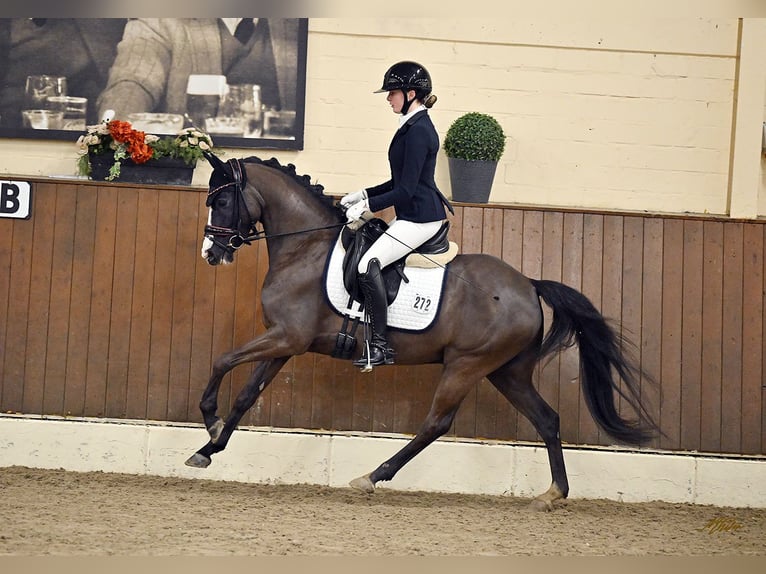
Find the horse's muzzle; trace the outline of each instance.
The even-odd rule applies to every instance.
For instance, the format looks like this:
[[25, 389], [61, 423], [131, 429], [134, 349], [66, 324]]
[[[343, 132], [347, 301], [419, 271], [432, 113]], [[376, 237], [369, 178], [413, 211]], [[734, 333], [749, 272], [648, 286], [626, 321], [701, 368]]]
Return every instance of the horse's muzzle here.
[[201, 255], [210, 265], [228, 264], [233, 262], [233, 255], [234, 249], [223, 244], [212, 236], [206, 235], [203, 240]]

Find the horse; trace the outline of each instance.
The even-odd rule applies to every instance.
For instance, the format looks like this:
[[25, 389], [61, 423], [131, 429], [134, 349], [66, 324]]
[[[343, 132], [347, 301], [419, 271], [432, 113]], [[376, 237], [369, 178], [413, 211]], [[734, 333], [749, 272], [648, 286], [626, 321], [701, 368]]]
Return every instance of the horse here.
[[[351, 487], [372, 494], [379, 481], [390, 481], [405, 464], [450, 429], [461, 401], [485, 377], [533, 425], [546, 446], [552, 481], [548, 490], [531, 500], [532, 509], [552, 510], [554, 501], [568, 497], [569, 488], [559, 432], [559, 415], [540, 395], [533, 384], [533, 371], [542, 358], [575, 344], [579, 347], [580, 379], [587, 407], [598, 425], [617, 442], [641, 446], [658, 430], [639, 394], [638, 380], [644, 374], [624, 346], [630, 342], [578, 291], [557, 281], [530, 279], [500, 259], [486, 254], [460, 254], [447, 265], [440, 312], [426, 334], [396, 330], [389, 333], [397, 364], [441, 363], [442, 369], [427, 416], [414, 437], [405, 446], [371, 472], [349, 482]], [[202, 257], [211, 265], [232, 263], [237, 249], [258, 239], [266, 240], [269, 264], [261, 293], [265, 333], [216, 359], [199, 405], [210, 440], [185, 462], [191, 467], [206, 468], [213, 454], [224, 450], [239, 421], [290, 358], [306, 352], [332, 355], [343, 317], [329, 306], [322, 290], [326, 260], [346, 221], [341, 206], [307, 175], [298, 175], [293, 164], [282, 165], [274, 158], [265, 161], [255, 157], [223, 161], [210, 152], [205, 155], [212, 167], [206, 204], [210, 214], [203, 233]], [[222, 378], [237, 365], [258, 362], [225, 420], [217, 415], [217, 397]], [[615, 408], [617, 394], [632, 408], [637, 418], [625, 419]], [[551, 323], [545, 336], [542, 302], [552, 309]], [[360, 344], [354, 355], [361, 355]]]

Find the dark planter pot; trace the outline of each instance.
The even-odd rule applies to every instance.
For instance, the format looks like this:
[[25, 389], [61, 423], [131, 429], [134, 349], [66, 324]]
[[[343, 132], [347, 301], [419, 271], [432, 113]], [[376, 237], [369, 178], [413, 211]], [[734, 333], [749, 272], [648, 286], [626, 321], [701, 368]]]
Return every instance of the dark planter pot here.
[[[192, 180], [194, 166], [186, 163], [181, 159], [165, 157], [157, 159], [152, 159], [143, 164], [138, 165], [128, 158], [121, 161], [120, 176], [111, 181], [147, 184], [174, 185], [190, 185]], [[109, 174], [109, 170], [113, 163], [113, 158], [108, 155], [90, 155], [91, 175], [92, 180], [106, 180]]]
[[498, 162], [494, 161], [472, 160], [466, 160], [448, 157], [448, 161], [452, 194], [452, 200], [457, 202], [476, 203], [487, 203], [489, 198]]

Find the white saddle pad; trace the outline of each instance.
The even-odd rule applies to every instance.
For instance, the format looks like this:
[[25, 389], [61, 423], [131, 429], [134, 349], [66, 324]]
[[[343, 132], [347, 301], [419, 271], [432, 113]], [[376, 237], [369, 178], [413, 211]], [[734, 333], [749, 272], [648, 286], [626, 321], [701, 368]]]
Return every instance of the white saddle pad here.
[[[445, 271], [444, 267], [420, 268], [406, 266], [404, 272], [409, 282], [402, 281], [396, 299], [388, 308], [388, 325], [392, 328], [410, 331], [422, 331], [430, 327], [438, 313], [443, 288]], [[343, 283], [342, 268], [345, 251], [339, 237], [328, 259], [325, 284], [326, 294], [331, 307], [340, 314], [364, 319], [360, 304], [354, 302], [352, 310], [348, 308], [350, 296]]]

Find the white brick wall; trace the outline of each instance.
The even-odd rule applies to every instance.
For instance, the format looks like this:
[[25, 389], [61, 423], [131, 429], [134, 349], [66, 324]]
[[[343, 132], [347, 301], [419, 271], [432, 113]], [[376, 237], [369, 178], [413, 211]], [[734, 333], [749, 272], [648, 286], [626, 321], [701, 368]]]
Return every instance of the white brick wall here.
[[[402, 59], [416, 59], [430, 68], [439, 100], [431, 114], [442, 138], [455, 117], [472, 110], [493, 114], [505, 129], [508, 139], [490, 201], [592, 208], [727, 214], [731, 203], [729, 185], [734, 119], [739, 25], [736, 18], [650, 18], [508, 19], [320, 18], [309, 20], [305, 149], [300, 152], [254, 151], [261, 155], [295, 163], [299, 172], [310, 174], [336, 196], [387, 179], [386, 149], [397, 122], [381, 94], [373, 94], [389, 64]], [[57, 142], [0, 140], [0, 173], [54, 175], [74, 172], [74, 146]], [[442, 155], [437, 171], [437, 183], [450, 195], [446, 157]], [[760, 200], [758, 188], [738, 191], [751, 196], [760, 213], [766, 214], [766, 201]], [[196, 171], [194, 184], [204, 185], [209, 173], [205, 165]], [[227, 150], [227, 155], [250, 155], [253, 150]], [[736, 153], [753, 154], [753, 149], [737, 149]]]

